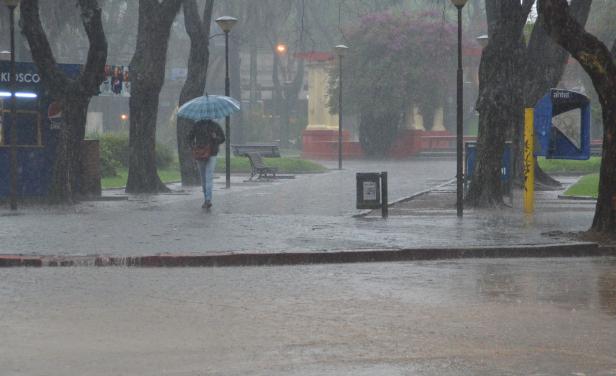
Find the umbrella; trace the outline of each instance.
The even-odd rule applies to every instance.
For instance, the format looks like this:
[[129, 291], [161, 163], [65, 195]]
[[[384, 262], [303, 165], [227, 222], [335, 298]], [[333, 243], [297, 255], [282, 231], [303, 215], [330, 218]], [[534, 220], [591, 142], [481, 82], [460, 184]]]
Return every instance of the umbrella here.
[[233, 113], [240, 111], [240, 105], [238, 101], [230, 97], [217, 95], [206, 95], [195, 98], [187, 102], [180, 107], [177, 114], [180, 118], [181, 117], [196, 121], [211, 119], [218, 119], [226, 117]]

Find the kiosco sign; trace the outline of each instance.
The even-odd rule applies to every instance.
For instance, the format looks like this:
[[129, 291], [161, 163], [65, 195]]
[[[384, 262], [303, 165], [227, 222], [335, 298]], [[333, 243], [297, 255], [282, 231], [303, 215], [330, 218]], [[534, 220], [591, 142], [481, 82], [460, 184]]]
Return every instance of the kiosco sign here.
[[[16, 82], [21, 83], [39, 83], [41, 80], [39, 73], [17, 73], [15, 77], [16, 77]], [[11, 77], [10, 72], [2, 72], [0, 75], [0, 82], [6, 83], [10, 83], [10, 79]]]

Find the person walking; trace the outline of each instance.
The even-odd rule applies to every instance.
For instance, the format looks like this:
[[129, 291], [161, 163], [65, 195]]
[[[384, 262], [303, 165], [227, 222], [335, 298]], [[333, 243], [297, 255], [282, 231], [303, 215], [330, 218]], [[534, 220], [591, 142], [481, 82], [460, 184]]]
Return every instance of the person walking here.
[[188, 142], [193, 152], [193, 156], [197, 163], [200, 173], [204, 198], [204, 202], [201, 208], [210, 209], [212, 205], [213, 176], [216, 165], [218, 150], [219, 152], [219, 145], [225, 142], [225, 135], [220, 125], [216, 122], [212, 120], [203, 120], [195, 122], [188, 136]]

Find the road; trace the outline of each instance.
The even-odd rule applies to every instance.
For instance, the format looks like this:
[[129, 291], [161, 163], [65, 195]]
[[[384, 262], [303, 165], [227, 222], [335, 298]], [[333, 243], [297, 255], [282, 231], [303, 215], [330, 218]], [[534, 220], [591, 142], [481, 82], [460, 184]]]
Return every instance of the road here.
[[322, 265], [283, 267], [135, 269], [127, 268], [86, 268], [0, 269], [0, 363], [3, 376], [215, 375], [354, 375], [492, 375], [616, 375], [616, 259], [496, 259], [374, 264]]

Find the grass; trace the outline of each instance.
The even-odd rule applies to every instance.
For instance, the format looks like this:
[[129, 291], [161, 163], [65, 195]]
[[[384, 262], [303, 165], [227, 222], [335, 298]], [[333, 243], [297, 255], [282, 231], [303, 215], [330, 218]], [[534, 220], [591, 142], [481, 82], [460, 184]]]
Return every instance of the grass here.
[[[263, 158], [264, 164], [270, 167], [274, 167], [278, 169], [278, 173], [285, 174], [318, 173], [328, 170], [323, 166], [314, 162], [297, 158], [286, 158]], [[231, 162], [231, 173], [249, 173], [251, 170], [249, 159], [245, 157], [232, 157]], [[219, 157], [217, 163], [216, 172], [225, 172], [225, 157]]]
[[[101, 179], [101, 185], [103, 189], [118, 188], [125, 188], [128, 174], [128, 169], [118, 169], [118, 175], [114, 177], [106, 177]], [[163, 182], [167, 183], [176, 181], [180, 181], [180, 171], [176, 168], [170, 168], [166, 169], [159, 169], [158, 172], [159, 176]]]
[[565, 196], [579, 196], [592, 197], [597, 198], [598, 196], [599, 174], [593, 174], [584, 176], [576, 183], [569, 187], [564, 193]]
[[577, 174], [585, 174], [598, 173], [600, 168], [601, 158], [599, 157], [592, 157], [588, 160], [583, 161], [575, 160], [568, 160], [546, 159], [541, 156], [538, 160], [539, 165], [546, 173]]
[[[278, 173], [285, 174], [316, 173], [327, 171], [325, 167], [317, 163], [297, 158], [263, 158], [264, 163], [268, 166], [278, 168]], [[106, 177], [101, 179], [101, 184], [103, 189], [118, 188], [122, 188], [126, 186], [127, 177], [128, 173], [127, 169], [120, 169], [117, 176], [113, 177]], [[231, 173], [249, 173], [251, 170], [248, 158], [242, 157], [231, 157]], [[166, 183], [180, 181], [180, 173], [177, 167], [165, 169], [159, 169], [158, 174], [162, 181]], [[225, 157], [219, 157], [217, 162], [216, 171], [220, 173], [225, 172]]]

